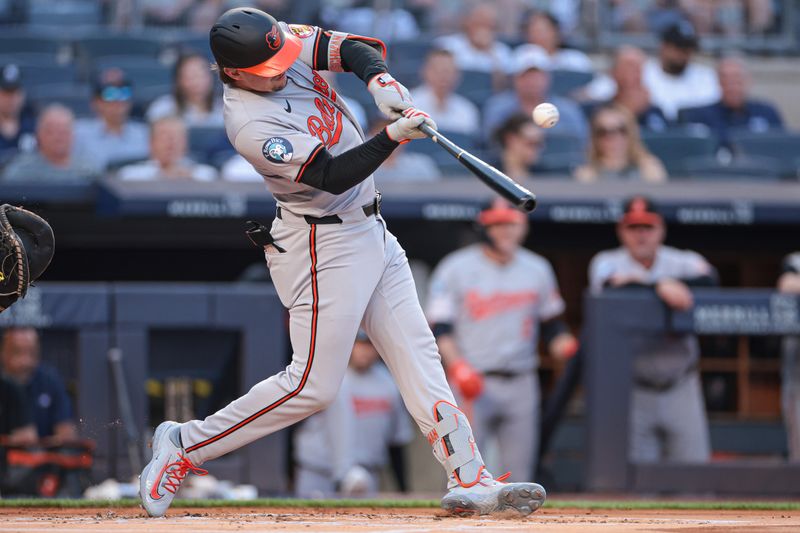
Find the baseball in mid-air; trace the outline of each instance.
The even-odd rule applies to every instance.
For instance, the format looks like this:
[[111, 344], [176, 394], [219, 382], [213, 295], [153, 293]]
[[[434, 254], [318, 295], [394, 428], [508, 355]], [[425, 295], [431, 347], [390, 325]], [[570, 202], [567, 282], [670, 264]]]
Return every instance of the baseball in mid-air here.
[[550, 103], [545, 102], [536, 106], [532, 114], [533, 121], [539, 126], [543, 128], [551, 128], [558, 123], [560, 115], [556, 106]]

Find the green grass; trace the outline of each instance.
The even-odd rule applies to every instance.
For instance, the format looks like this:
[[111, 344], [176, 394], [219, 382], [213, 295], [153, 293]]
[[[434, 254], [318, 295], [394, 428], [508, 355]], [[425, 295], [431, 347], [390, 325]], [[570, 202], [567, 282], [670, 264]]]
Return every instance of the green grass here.
[[[748, 510], [771, 511], [800, 511], [800, 502], [738, 501], [685, 501], [629, 500], [603, 501], [599, 500], [556, 500], [546, 502], [545, 507], [549, 509], [614, 510], [724, 510], [737, 511]], [[172, 504], [172, 508], [207, 508], [211, 507], [240, 508], [393, 508], [399, 509], [418, 508], [438, 508], [439, 500], [356, 500], [352, 499], [328, 500], [276, 499], [240, 500], [186, 500], [178, 499]], [[138, 500], [104, 500], [40, 499], [0, 499], [0, 508], [125, 508], [138, 507]]]

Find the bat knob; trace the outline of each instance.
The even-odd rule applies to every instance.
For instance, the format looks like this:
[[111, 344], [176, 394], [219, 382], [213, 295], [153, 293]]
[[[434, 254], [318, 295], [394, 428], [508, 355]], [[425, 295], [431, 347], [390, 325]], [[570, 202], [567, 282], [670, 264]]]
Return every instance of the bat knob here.
[[522, 199], [520, 206], [524, 211], [529, 213], [535, 210], [537, 203], [537, 199], [533, 196], [529, 196]]

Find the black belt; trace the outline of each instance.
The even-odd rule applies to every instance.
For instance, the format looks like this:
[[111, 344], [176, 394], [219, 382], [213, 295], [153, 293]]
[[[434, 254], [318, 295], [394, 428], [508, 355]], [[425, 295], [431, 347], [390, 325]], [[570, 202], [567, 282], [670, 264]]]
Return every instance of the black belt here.
[[521, 372], [517, 371], [501, 370], [490, 370], [483, 373], [484, 377], [490, 377], [504, 379], [510, 379], [526, 375], [530, 373], [530, 371], [525, 371]]
[[[342, 219], [337, 215], [329, 215], [321, 217], [316, 217], [308, 215], [303, 215], [303, 217], [308, 224], [342, 224]], [[381, 196], [379, 192], [372, 202], [363, 206], [362, 209], [366, 217], [380, 214]], [[282, 218], [282, 210], [280, 206], [278, 206], [276, 212], [276, 217], [280, 219]]]
[[634, 377], [634, 382], [637, 387], [652, 392], [665, 392], [670, 390], [684, 380], [688, 376], [695, 372], [699, 369], [699, 363], [694, 363], [685, 369], [682, 374], [672, 380], [661, 382], [656, 382], [642, 378]]

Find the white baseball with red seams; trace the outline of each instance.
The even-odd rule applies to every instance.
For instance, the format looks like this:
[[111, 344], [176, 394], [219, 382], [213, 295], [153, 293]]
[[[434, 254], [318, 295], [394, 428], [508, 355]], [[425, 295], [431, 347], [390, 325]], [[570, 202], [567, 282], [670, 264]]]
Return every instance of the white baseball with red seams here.
[[560, 114], [557, 107], [550, 103], [545, 102], [540, 104], [535, 107], [532, 113], [532, 119], [537, 125], [543, 128], [552, 128], [557, 124], [560, 118]]
[[[364, 142], [364, 135], [344, 102], [313, 68], [319, 28], [303, 29], [301, 55], [287, 71], [287, 87], [272, 93], [257, 93], [226, 85], [224, 93], [224, 116], [227, 133], [235, 149], [263, 175], [281, 210], [270, 231], [278, 246], [266, 254], [271, 277], [282, 304], [289, 309], [289, 328], [294, 357], [285, 370], [258, 383], [243, 396], [203, 420], [193, 420], [180, 426], [181, 458], [162, 437], [160, 446], [170, 448], [148, 464], [148, 488], [163, 486], [165, 475], [174, 483], [195, 467], [297, 422], [327, 406], [334, 399], [345, 372], [358, 329], [362, 326], [386, 363], [399, 388], [405, 404], [424, 434], [437, 433], [432, 444], [450, 479], [451, 499], [442, 501], [445, 508], [486, 512], [512, 508], [528, 514], [544, 502], [544, 489], [533, 483], [505, 484], [496, 481], [486, 472], [466, 418], [457, 410], [442, 367], [435, 340], [419, 304], [405, 253], [380, 216], [363, 209], [374, 204], [376, 194], [372, 176], [339, 195], [331, 194], [299, 182], [308, 162], [324, 146], [334, 157]], [[143, 504], [150, 514], [162, 515], [167, 509], [147, 500], [151, 491], [143, 490]], [[336, 215], [342, 223], [309, 222], [308, 217], [324, 217]], [[163, 457], [172, 458], [172, 466], [163, 463]]]

